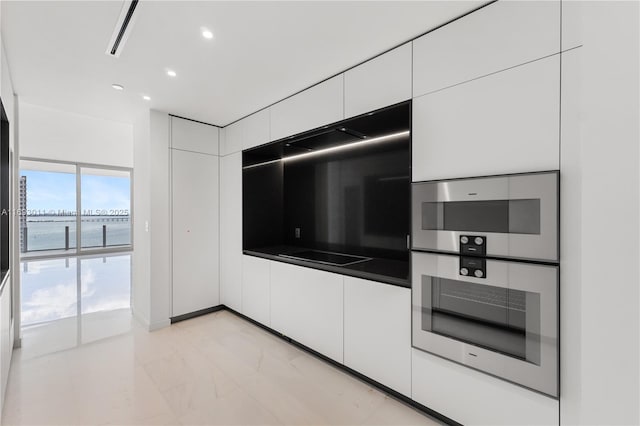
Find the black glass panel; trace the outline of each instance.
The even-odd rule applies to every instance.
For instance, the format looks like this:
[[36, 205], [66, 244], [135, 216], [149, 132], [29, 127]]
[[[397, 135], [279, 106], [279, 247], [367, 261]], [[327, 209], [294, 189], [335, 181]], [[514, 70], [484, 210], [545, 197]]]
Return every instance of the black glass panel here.
[[422, 203], [422, 230], [441, 230], [504, 233], [540, 234], [540, 199], [524, 199], [520, 200], [463, 201], [459, 202], [428, 202]]
[[423, 319], [422, 328], [426, 330], [518, 358], [534, 362], [539, 360], [540, 294], [511, 289], [447, 279], [424, 276], [422, 284], [423, 306]]

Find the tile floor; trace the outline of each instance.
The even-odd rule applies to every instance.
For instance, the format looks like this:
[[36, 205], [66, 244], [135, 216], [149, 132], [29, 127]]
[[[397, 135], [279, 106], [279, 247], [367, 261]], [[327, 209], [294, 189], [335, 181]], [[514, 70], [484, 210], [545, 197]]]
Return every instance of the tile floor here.
[[[113, 328], [113, 336], [48, 353], [42, 347], [56, 343], [56, 335], [63, 337], [65, 326], [60, 326], [53, 332], [42, 330], [35, 334], [23, 336], [23, 348], [15, 351], [2, 420], [3, 425], [240, 425], [437, 425], [435, 421], [351, 376], [306, 353], [227, 311], [223, 311], [178, 323], [170, 327], [149, 333], [133, 320], [127, 309], [93, 321], [104, 326], [103, 336], [109, 335], [109, 326]], [[123, 320], [128, 324], [128, 330], [123, 330]], [[78, 332], [71, 325], [68, 332]]]

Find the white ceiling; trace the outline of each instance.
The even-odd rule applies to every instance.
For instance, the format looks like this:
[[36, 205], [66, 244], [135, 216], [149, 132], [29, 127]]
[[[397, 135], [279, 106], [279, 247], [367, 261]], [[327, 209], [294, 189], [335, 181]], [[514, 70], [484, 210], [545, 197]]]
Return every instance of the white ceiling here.
[[[363, 61], [481, 5], [480, 1], [348, 1], [290, 2], [146, 1], [139, 4], [133, 29], [119, 58], [109, 57], [105, 52], [123, 5], [123, 1], [49, 1], [39, 2], [2, 0], [2, 32], [15, 89], [21, 101], [131, 123], [139, 112], [151, 108], [217, 125], [225, 125]], [[200, 27], [208, 27], [215, 33], [215, 40], [204, 40]], [[118, 92], [111, 88], [112, 82], [125, 86], [125, 92]], [[172, 79], [166, 75], [166, 68], [174, 69], [178, 76]], [[149, 94], [151, 101], [142, 101], [141, 94]]]

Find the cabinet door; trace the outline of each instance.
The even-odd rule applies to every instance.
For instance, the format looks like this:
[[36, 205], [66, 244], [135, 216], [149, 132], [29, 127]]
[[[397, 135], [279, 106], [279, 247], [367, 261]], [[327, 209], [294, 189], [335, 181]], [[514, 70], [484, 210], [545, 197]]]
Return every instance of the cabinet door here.
[[559, 401], [480, 372], [416, 349], [412, 349], [412, 399], [462, 424], [503, 425], [559, 425]]
[[218, 155], [219, 149], [219, 128], [217, 127], [196, 122], [175, 117], [171, 117], [171, 148], [189, 151], [204, 153], [214, 155]]
[[413, 72], [413, 93], [414, 97], [540, 58], [560, 51], [560, 2], [556, 0], [548, 1], [502, 1], [496, 2], [421, 37], [414, 41]]
[[280, 262], [271, 261], [271, 327], [285, 335], [339, 362], [343, 363], [343, 277], [336, 274], [292, 265]]
[[239, 312], [243, 312], [241, 303], [242, 291], [242, 163], [242, 152], [237, 152], [220, 159], [221, 168], [220, 177], [220, 257], [221, 261], [220, 288], [221, 303]]
[[7, 274], [2, 292], [0, 296], [0, 356], [1, 378], [0, 409], [3, 407], [5, 398], [10, 368], [13, 345], [13, 341], [11, 337], [12, 320], [11, 315], [11, 276]]
[[218, 260], [219, 246], [218, 223], [218, 157], [179, 150], [171, 150], [172, 175], [172, 283], [173, 317], [219, 305], [219, 275]]
[[413, 180], [416, 181], [559, 169], [559, 54], [502, 72], [415, 99], [413, 103], [412, 168]]
[[342, 120], [344, 116], [343, 73], [282, 101], [271, 107], [271, 140], [276, 140], [328, 124]]
[[352, 117], [406, 100], [410, 99], [412, 95], [412, 53], [411, 42], [401, 46], [360, 65], [350, 70], [345, 73], [345, 118]]
[[221, 146], [221, 155], [226, 155], [241, 151], [243, 149], [242, 147], [243, 125], [242, 127], [243, 120], [235, 123], [224, 128], [224, 134], [225, 132], [223, 143]]
[[242, 302], [243, 314], [265, 325], [270, 326], [270, 261], [265, 259], [249, 256], [243, 256], [243, 262], [242, 266], [243, 270], [242, 283]]
[[411, 289], [348, 277], [344, 277], [344, 361], [345, 365], [407, 396], [411, 396]]
[[242, 120], [243, 132], [243, 140], [242, 149], [247, 149], [267, 143], [270, 141], [270, 109], [265, 109], [249, 116]]

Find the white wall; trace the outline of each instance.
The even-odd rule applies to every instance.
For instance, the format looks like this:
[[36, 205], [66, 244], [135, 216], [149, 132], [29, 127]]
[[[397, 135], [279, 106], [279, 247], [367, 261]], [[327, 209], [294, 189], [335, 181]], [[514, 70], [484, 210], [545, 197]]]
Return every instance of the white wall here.
[[133, 167], [133, 125], [58, 110], [46, 107], [20, 102], [20, 156], [128, 167]]
[[150, 115], [147, 111], [136, 118], [133, 128], [133, 156], [135, 167], [135, 175], [133, 185], [133, 209], [135, 213], [133, 219], [133, 239], [135, 246], [132, 261], [132, 312], [145, 326], [150, 327], [150, 236], [148, 229], [150, 218], [150, 198], [149, 189], [151, 185], [150, 166]]
[[639, 206], [640, 181], [639, 170], [640, 119], [639, 84], [639, 2], [568, 2], [563, 16], [572, 18], [563, 39], [581, 42], [582, 47], [563, 54], [563, 135], [562, 139], [563, 203], [563, 276], [562, 285], [561, 424], [640, 424], [640, 320], [640, 281], [638, 240], [640, 211]]
[[146, 112], [135, 120], [134, 126], [134, 213], [134, 245], [132, 290], [134, 315], [151, 330], [170, 325], [170, 276], [169, 169], [169, 117], [167, 113], [152, 110]]

